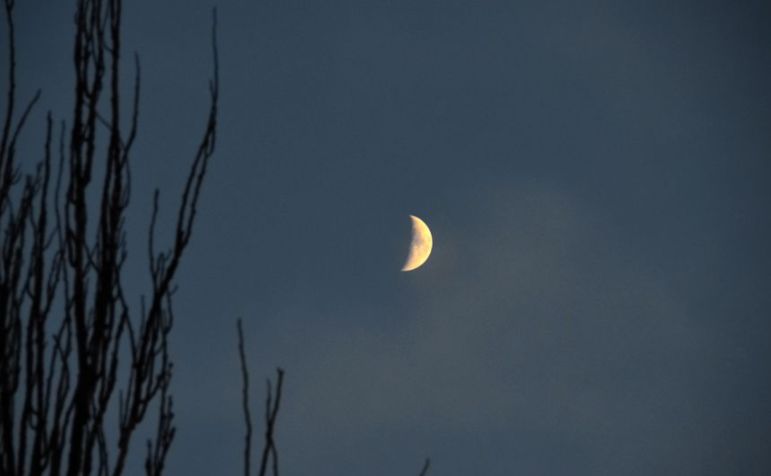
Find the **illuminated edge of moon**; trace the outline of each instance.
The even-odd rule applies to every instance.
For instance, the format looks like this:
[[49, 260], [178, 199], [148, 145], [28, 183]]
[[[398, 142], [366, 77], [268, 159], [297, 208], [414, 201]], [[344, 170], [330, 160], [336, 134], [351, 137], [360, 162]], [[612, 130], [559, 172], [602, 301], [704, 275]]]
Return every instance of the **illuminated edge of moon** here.
[[423, 265], [427, 260], [431, 253], [433, 245], [433, 239], [429, 228], [423, 220], [413, 215], [409, 215], [412, 223], [412, 235], [409, 254], [401, 270], [403, 272], [408, 272], [416, 269]]

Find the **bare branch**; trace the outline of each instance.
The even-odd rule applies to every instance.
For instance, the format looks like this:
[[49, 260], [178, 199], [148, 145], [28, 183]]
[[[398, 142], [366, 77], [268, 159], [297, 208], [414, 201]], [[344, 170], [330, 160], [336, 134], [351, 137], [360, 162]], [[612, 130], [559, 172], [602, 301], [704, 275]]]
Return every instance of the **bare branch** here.
[[[59, 169], [52, 179], [51, 155], [52, 117], [47, 117], [43, 160], [24, 177], [15, 162], [16, 144], [40, 95], [39, 91], [16, 117], [16, 48], [14, 32], [14, 0], [3, 0], [8, 33], [8, 88], [3, 121], [0, 125], [0, 374], [0, 474], [11, 476], [50, 473], [54, 475], [122, 474], [134, 432], [154, 404], [159, 409], [155, 435], [149, 442], [145, 468], [150, 476], [160, 475], [175, 434], [173, 404], [170, 388], [173, 367], [168, 351], [168, 337], [173, 325], [174, 277], [191, 234], [207, 165], [214, 151], [218, 94], [218, 64], [216, 40], [216, 13], [213, 17], [214, 78], [210, 84], [211, 102], [202, 141], [194, 158], [181, 198], [179, 222], [170, 252], [155, 255], [152, 242], [158, 203], [156, 194], [149, 241], [151, 289], [150, 306], [132, 314], [122, 287], [123, 267], [128, 255], [124, 226], [131, 185], [129, 153], [138, 129], [140, 81], [139, 59], [136, 55], [131, 117], [126, 136], [120, 126], [123, 89], [120, 80], [122, 0], [77, 0], [73, 60], [75, 70], [74, 107], [67, 150], [62, 122]], [[109, 435], [104, 420], [111, 407], [119, 414], [118, 435]], [[91, 190], [93, 170], [105, 170], [98, 191]], [[127, 376], [116, 401], [113, 397], [123, 375]], [[112, 442], [117, 442], [116, 454], [109, 454]], [[93, 166], [100, 159], [105, 167]]]
[[249, 404], [249, 376], [244, 347], [244, 342], [242, 326], [242, 322], [240, 317], [237, 322], [239, 355], [240, 359], [242, 374], [242, 398], [244, 417], [246, 427], [244, 457], [244, 475], [249, 476], [251, 467], [251, 449], [252, 427], [252, 422]]
[[271, 380], [267, 381], [266, 407], [265, 410], [265, 440], [260, 465], [259, 476], [265, 476], [269, 462], [271, 463], [273, 476], [278, 476], [278, 455], [274, 440], [275, 424], [278, 414], [282, 393], [284, 372], [281, 368], [277, 368], [276, 391], [275, 397], [273, 397]]

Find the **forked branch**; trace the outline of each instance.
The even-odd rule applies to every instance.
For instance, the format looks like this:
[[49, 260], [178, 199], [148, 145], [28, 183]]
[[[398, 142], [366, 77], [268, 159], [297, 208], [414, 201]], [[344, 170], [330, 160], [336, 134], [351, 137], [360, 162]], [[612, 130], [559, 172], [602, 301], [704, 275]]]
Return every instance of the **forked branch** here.
[[[276, 425], [282, 394], [284, 371], [280, 368], [276, 368], [277, 375], [275, 383], [275, 396], [273, 392], [273, 384], [269, 378], [267, 382], [267, 390], [265, 404], [265, 420], [264, 443], [260, 461], [259, 476], [266, 476], [269, 465], [274, 476], [279, 476], [279, 461], [274, 437]], [[246, 428], [244, 454], [244, 475], [249, 476], [251, 471], [251, 450], [252, 428], [251, 414], [249, 402], [249, 375], [245, 351], [241, 318], [237, 322], [239, 355], [242, 373], [242, 400], [245, 424]]]

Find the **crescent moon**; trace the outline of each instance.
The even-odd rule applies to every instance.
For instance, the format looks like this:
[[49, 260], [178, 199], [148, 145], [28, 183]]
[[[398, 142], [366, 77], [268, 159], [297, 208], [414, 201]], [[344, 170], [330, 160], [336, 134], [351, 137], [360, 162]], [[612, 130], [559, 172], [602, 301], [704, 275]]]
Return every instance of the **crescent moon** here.
[[433, 242], [431, 233], [426, 223], [416, 216], [410, 215], [412, 226], [412, 235], [409, 253], [404, 265], [400, 271], [406, 272], [414, 270], [424, 264], [428, 258], [432, 250]]

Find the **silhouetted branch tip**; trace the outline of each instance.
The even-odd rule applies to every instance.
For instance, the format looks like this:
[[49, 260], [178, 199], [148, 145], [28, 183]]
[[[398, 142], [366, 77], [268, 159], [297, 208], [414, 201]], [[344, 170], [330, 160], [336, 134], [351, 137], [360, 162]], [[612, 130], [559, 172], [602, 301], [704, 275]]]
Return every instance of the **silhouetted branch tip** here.
[[419, 474], [419, 476], [426, 476], [428, 473], [430, 466], [430, 460], [428, 457], [425, 461], [423, 466]]
[[279, 459], [274, 437], [275, 431], [275, 426], [282, 396], [284, 372], [282, 368], [276, 368], [277, 375], [275, 387], [275, 397], [273, 394], [271, 381], [268, 379], [267, 386], [265, 421], [265, 440], [260, 465], [259, 476], [265, 476], [269, 462], [271, 465], [273, 476], [279, 476]]
[[244, 347], [244, 342], [242, 326], [242, 321], [239, 317], [237, 321], [238, 339], [238, 347], [242, 373], [242, 400], [245, 424], [246, 428], [244, 454], [244, 472], [245, 476], [249, 476], [251, 468], [251, 451], [252, 425], [251, 414], [249, 404], [249, 376]]

